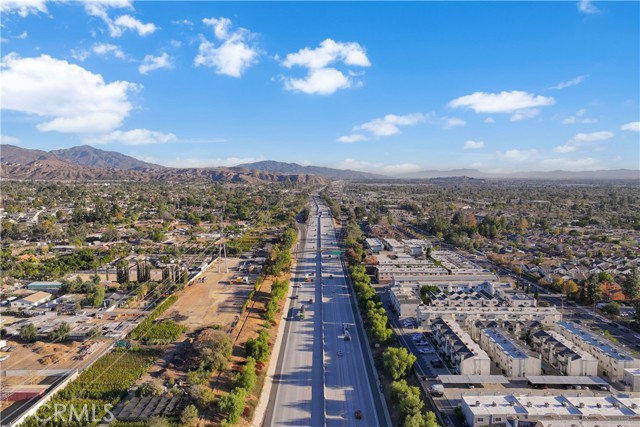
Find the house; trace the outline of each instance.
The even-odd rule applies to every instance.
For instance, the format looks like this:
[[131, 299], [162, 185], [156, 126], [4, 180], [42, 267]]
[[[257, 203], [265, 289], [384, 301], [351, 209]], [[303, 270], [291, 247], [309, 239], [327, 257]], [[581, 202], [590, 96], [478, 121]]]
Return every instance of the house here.
[[52, 294], [45, 292], [39, 291], [22, 298], [20, 298], [15, 300], [10, 303], [11, 308], [16, 309], [31, 309], [39, 306], [43, 304], [48, 301], [52, 296]]

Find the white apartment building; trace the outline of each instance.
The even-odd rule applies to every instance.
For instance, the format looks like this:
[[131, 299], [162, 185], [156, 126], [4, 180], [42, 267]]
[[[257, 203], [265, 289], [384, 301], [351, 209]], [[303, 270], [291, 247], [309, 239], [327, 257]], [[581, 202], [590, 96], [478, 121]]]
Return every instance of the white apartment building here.
[[374, 253], [378, 253], [382, 251], [384, 249], [384, 245], [383, 244], [379, 239], [375, 238], [369, 238], [365, 239], [365, 247], [370, 250]]
[[543, 359], [567, 376], [598, 376], [598, 362], [596, 358], [586, 351], [581, 349], [561, 335], [553, 331], [539, 330], [530, 335], [533, 348], [541, 355]]
[[418, 294], [413, 290], [398, 286], [389, 288], [389, 294], [391, 303], [400, 318], [409, 317], [414, 317], [418, 307], [422, 302]]
[[462, 330], [459, 325], [455, 322], [440, 319], [434, 323], [432, 328], [435, 341], [437, 342], [440, 352], [444, 354], [451, 362], [454, 373], [461, 375], [489, 375], [491, 361], [487, 353], [476, 344], [467, 333]]
[[640, 368], [640, 360], [633, 357], [627, 352], [614, 346], [611, 342], [604, 337], [600, 337], [593, 333], [582, 328], [573, 322], [567, 321], [557, 322], [557, 331], [571, 342], [575, 344], [580, 348], [588, 352], [598, 360], [599, 372], [613, 380], [618, 381], [624, 378], [625, 369], [634, 368]]
[[495, 395], [473, 395], [463, 394], [461, 400], [461, 408], [469, 427], [480, 427], [498, 425], [504, 425], [524, 427], [535, 427], [539, 421], [552, 421], [551, 426], [580, 426], [582, 422], [597, 420], [591, 427], [597, 425], [608, 426], [617, 421], [615, 426], [630, 427], [640, 424], [640, 397], [631, 398], [622, 396], [606, 395], [595, 396], [591, 395], [570, 396], [566, 395], [515, 395], [511, 394]]
[[505, 333], [493, 328], [489, 328], [483, 330], [480, 336], [480, 346], [489, 356], [503, 371], [505, 376], [510, 377], [524, 377], [530, 375], [539, 375], [541, 372], [541, 363], [540, 359], [524, 349]]
[[483, 330], [489, 328], [497, 328], [517, 337], [522, 338], [529, 330], [536, 330], [540, 328], [541, 323], [537, 321], [504, 321], [467, 319], [463, 326], [470, 331], [470, 335], [474, 341], [478, 342]]
[[461, 324], [465, 324], [469, 321], [483, 320], [492, 321], [537, 321], [547, 327], [552, 327], [561, 320], [561, 313], [557, 311], [554, 307], [525, 307], [521, 308], [511, 307], [436, 307], [421, 305], [417, 307], [416, 316], [417, 324], [423, 328], [430, 328], [433, 323], [441, 318], [445, 320], [457, 322]]
[[430, 306], [443, 307], [496, 307], [500, 305], [500, 300], [486, 292], [473, 290], [465, 291], [461, 291], [463, 290], [450, 293], [441, 292], [437, 293], [429, 293], [428, 295], [431, 301]]

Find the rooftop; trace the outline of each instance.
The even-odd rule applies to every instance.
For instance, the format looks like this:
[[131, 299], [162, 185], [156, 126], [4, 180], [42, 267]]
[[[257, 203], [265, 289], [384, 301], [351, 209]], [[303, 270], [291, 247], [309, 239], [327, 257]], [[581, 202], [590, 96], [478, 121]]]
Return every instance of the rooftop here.
[[500, 347], [501, 351], [508, 355], [510, 357], [514, 359], [526, 359], [531, 357], [528, 352], [514, 342], [510, 337], [494, 328], [483, 329], [482, 333], [488, 337]]
[[568, 321], [562, 321], [557, 323], [558, 326], [563, 329], [578, 337], [585, 342], [594, 347], [598, 347], [600, 351], [613, 358], [620, 360], [633, 360], [633, 357], [628, 353], [616, 347], [604, 337], [599, 337], [584, 329], [578, 326], [576, 323]]

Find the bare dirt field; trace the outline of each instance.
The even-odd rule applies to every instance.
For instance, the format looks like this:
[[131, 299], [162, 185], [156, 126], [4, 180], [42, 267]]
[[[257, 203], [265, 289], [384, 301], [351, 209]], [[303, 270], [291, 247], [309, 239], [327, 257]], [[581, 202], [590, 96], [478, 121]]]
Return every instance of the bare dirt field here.
[[221, 273], [217, 272], [217, 264], [212, 266], [201, 277], [205, 280], [201, 282], [198, 278], [195, 283], [184, 290], [174, 305], [163, 314], [162, 318], [171, 319], [186, 326], [189, 332], [215, 324], [221, 326], [224, 330], [229, 331], [237, 320], [237, 316], [240, 314], [242, 305], [253, 288], [253, 285], [245, 284], [226, 284], [236, 273], [238, 264], [240, 260], [236, 258], [229, 258], [227, 262], [228, 274], [225, 269], [222, 260]]

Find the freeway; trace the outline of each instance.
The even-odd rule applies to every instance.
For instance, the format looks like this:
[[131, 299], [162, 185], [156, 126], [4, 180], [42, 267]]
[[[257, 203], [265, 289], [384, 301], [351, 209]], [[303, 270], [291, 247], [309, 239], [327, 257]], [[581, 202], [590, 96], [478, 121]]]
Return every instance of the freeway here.
[[[273, 385], [265, 419], [264, 426], [288, 426], [367, 427], [388, 426], [388, 415], [374, 375], [363, 329], [355, 308], [355, 301], [347, 284], [329, 209], [318, 197], [314, 196], [308, 225], [303, 230], [298, 252], [298, 262], [292, 278], [294, 285], [292, 293], [293, 303], [286, 316], [287, 322], [273, 380]], [[300, 318], [301, 305], [305, 306], [304, 319]], [[311, 278], [311, 282], [304, 282], [307, 276]]]

